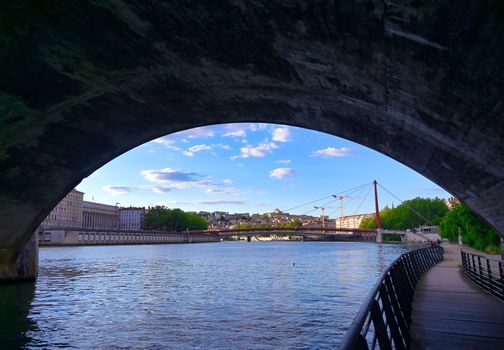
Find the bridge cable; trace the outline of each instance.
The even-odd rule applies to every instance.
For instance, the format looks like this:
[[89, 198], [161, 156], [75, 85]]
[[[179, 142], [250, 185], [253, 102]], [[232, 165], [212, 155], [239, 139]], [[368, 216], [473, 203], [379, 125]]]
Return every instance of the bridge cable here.
[[[286, 212], [290, 212], [290, 211], [307, 205], [312, 204], [317, 202], [334, 196], [335, 195], [330, 195], [321, 198], [292, 207], [285, 210], [283, 211]], [[368, 183], [361, 185], [342, 191], [338, 193], [336, 193], [336, 195], [340, 195], [344, 193], [370, 185], [371, 183]]]
[[332, 197], [332, 195], [330, 195], [325, 197], [312, 201], [299, 205], [296, 206], [288, 209], [284, 210], [284, 212], [288, 212], [295, 209], [302, 207], [306, 205], [312, 204], [322, 200], [325, 199]]
[[365, 196], [357, 208], [354, 213], [355, 216], [359, 210], [364, 202], [367, 198], [368, 197], [370, 192], [372, 188], [372, 186], [369, 186], [368, 190]]
[[381, 184], [379, 182], [378, 184], [379, 186], [389, 194], [396, 199], [402, 204], [403, 204], [414, 213], [419, 217], [425, 221], [426, 223], [431, 225], [432, 227], [433, 225], [433, 223], [428, 219], [422, 215], [420, 213], [396, 196]]
[[[366, 190], [366, 187], [364, 187], [359, 190], [351, 193], [349, 194], [353, 194], [357, 195], [355, 196], [343, 196], [348, 198], [350, 199], [345, 203], [347, 204], [358, 198], [357, 196], [360, 195], [358, 194]], [[329, 214], [328, 215], [328, 216], [333, 215], [336, 211], [340, 209], [341, 208], [337, 208]], [[373, 184], [368, 184], [368, 194], [372, 187], [371, 185]], [[341, 199], [339, 195], [337, 199]], [[362, 202], [361, 200], [361, 204], [362, 206]], [[360, 204], [359, 207], [360, 209]]]
[[[317, 207], [322, 207], [327, 208], [327, 205], [332, 203], [338, 200], [337, 198], [335, 199], [334, 199], [319, 206]], [[319, 208], [314, 208], [300, 215], [307, 215], [307, 214], [312, 212], [318, 209]], [[332, 195], [331, 196], [332, 198]]]
[[[368, 184], [364, 185], [363, 185], [352, 188], [352, 189], [341, 192], [339, 194], [347, 192], [347, 195], [353, 194], [361, 191], [366, 188], [362, 186], [364, 186], [370, 185]], [[323, 207], [328, 208], [326, 207], [329, 203], [330, 204], [339, 200], [339, 196], [337, 195], [332, 195], [330, 196], [336, 198], [334, 199], [319, 206], [319, 207]], [[317, 210], [317, 208], [314, 208], [301, 215], [307, 215], [307, 214], [312, 212], [315, 210]], [[352, 198], [349, 202], [354, 199], [356, 198]], [[354, 191], [350, 192], [347, 191], [353, 190]]]

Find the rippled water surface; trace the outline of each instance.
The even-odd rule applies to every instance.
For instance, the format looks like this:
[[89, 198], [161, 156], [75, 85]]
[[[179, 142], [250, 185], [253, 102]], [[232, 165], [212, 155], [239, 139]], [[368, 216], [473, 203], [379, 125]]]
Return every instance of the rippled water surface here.
[[225, 242], [200, 244], [118, 246], [40, 248], [40, 274], [36, 283], [0, 287], [0, 334], [4, 347], [104, 349], [285, 349], [329, 349], [338, 345], [365, 297], [382, 271], [396, 256], [412, 248], [406, 246], [365, 243], [316, 242]]

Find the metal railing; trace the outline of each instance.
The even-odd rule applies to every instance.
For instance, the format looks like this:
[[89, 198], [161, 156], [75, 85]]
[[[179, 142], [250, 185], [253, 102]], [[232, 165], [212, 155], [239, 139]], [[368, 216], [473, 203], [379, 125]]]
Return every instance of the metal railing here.
[[504, 302], [504, 274], [503, 265], [504, 261], [496, 259], [489, 258], [473, 253], [461, 251], [461, 258], [465, 273], [468, 277], [470, 279], [486, 292], [494, 296]]
[[438, 246], [419, 249], [401, 255], [389, 266], [368, 296], [350, 327], [340, 348], [345, 350], [356, 349], [408, 349], [410, 341], [410, 327], [413, 297], [416, 285], [422, 274], [443, 259], [443, 248]]

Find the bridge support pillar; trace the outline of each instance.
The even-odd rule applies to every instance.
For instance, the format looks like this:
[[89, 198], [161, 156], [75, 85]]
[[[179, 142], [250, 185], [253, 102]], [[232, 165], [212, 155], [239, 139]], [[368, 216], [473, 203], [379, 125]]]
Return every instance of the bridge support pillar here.
[[383, 243], [383, 233], [381, 228], [378, 228], [376, 231], [376, 243]]
[[251, 242], [252, 236], [247, 236], [247, 242]]
[[38, 274], [38, 240], [37, 233], [35, 233], [21, 249], [5, 248], [0, 248], [0, 283], [13, 282], [18, 282], [35, 281]]

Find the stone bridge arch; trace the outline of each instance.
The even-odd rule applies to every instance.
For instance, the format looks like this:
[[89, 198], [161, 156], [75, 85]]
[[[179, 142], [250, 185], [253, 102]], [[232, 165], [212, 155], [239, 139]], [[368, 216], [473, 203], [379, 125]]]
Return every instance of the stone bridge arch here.
[[106, 0], [99, 2], [5, 2], [0, 5], [0, 68], [0, 278], [16, 278], [19, 274], [19, 255], [23, 245], [53, 206], [83, 178], [108, 161], [142, 143], [162, 135], [194, 127], [227, 122], [265, 122], [298, 126], [340, 136], [377, 150], [416, 170], [465, 202], [492, 225], [504, 234], [504, 148], [501, 140], [504, 133], [504, 7], [499, 2], [487, 0], [457, 2], [410, 0], [381, 1], [327, 0], [210, 0], [195, 3], [187, 0], [161, 1]]

